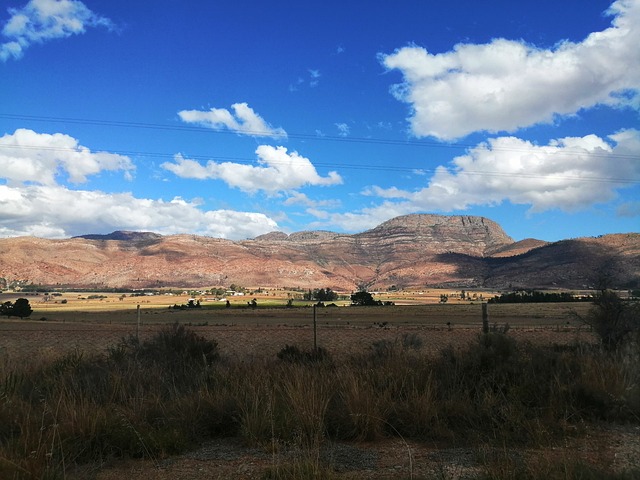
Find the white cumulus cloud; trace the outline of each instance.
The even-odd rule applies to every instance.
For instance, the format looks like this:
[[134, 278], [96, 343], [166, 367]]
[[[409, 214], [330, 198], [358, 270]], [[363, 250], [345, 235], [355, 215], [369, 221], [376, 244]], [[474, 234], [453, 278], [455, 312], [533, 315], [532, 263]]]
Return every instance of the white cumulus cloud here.
[[87, 176], [97, 174], [103, 171], [124, 171], [126, 177], [130, 176], [135, 167], [129, 158], [125, 156], [106, 152], [93, 152], [88, 148], [79, 144], [78, 140], [62, 133], [48, 134], [38, 133], [28, 129], [18, 129], [12, 134], [6, 134], [0, 138], [0, 178], [4, 178], [9, 184], [13, 184], [29, 182], [45, 185], [53, 185], [59, 182], [57, 177], [64, 172], [72, 183], [82, 183], [87, 180]]
[[221, 179], [230, 186], [246, 192], [252, 192], [262, 191], [272, 194], [284, 191], [290, 191], [307, 185], [326, 186], [339, 184], [343, 181], [337, 172], [332, 171], [325, 177], [320, 176], [311, 161], [295, 152], [289, 153], [285, 147], [274, 147], [266, 145], [262, 145], [257, 148], [258, 166], [229, 162], [222, 162], [208, 161], [205, 166], [196, 161], [176, 155], [173, 163], [169, 162], [162, 163], [162, 167], [183, 178], [206, 179]]
[[194, 110], [183, 110], [177, 113], [181, 120], [187, 123], [192, 123], [216, 130], [222, 130], [227, 129], [240, 134], [256, 137], [261, 137], [284, 138], [288, 136], [286, 132], [282, 127], [275, 128], [270, 125], [246, 103], [236, 103], [231, 106], [232, 112], [223, 108], [212, 108], [208, 111]]
[[506, 201], [516, 204], [529, 205], [531, 212], [540, 212], [552, 209], [558, 209], [569, 212], [578, 211], [615, 198], [617, 189], [631, 186], [630, 180], [640, 181], [640, 164], [628, 152], [640, 153], [640, 130], [626, 130], [610, 136], [607, 140], [594, 135], [579, 137], [568, 137], [551, 141], [548, 145], [539, 146], [515, 137], [503, 137], [492, 139], [471, 149], [468, 154], [454, 158], [451, 168], [439, 167], [431, 179], [428, 187], [412, 194], [412, 201], [419, 205], [433, 207], [445, 211], [464, 209], [471, 205], [494, 205]]
[[84, 33], [87, 27], [105, 27], [109, 29], [114, 29], [113, 23], [107, 18], [97, 15], [90, 10], [81, 2], [77, 0], [31, 0], [21, 9], [8, 8], [10, 18], [2, 28], [2, 36], [7, 40], [0, 45], [0, 61], [6, 61], [10, 58], [18, 59], [22, 57], [26, 49], [34, 43], [42, 43], [51, 39], [62, 38]]
[[434, 54], [419, 46], [404, 47], [388, 55], [380, 55], [380, 60], [387, 69], [402, 71], [404, 82], [393, 86], [392, 93], [400, 100], [412, 106], [410, 120], [412, 131], [418, 137], [431, 136], [444, 140], [458, 139], [476, 131], [509, 132], [538, 123], [552, 122], [556, 116], [569, 115], [600, 104], [640, 109], [640, 0], [617, 0], [607, 12], [613, 16], [612, 26], [600, 32], [594, 32], [579, 43], [564, 41], [552, 49], [541, 49], [521, 41], [496, 39], [487, 44], [458, 44], [450, 52]]
[[[514, 137], [501, 137], [492, 139], [469, 150], [466, 154], [453, 159], [450, 166], [439, 166], [424, 189], [409, 191], [396, 188], [369, 187], [362, 194], [383, 198], [383, 203], [354, 212], [330, 215], [330, 223], [351, 231], [371, 228], [395, 216], [419, 212], [450, 212], [478, 205], [497, 205], [506, 201], [515, 204], [528, 205], [532, 214], [554, 209], [571, 212], [587, 209], [596, 204], [608, 202], [616, 198], [618, 190], [632, 187], [640, 181], [640, 130], [630, 129], [611, 135], [606, 139], [593, 135], [555, 139], [542, 147]], [[621, 216], [637, 215], [637, 202], [622, 205], [617, 213]]]
[[0, 137], [0, 238], [27, 235], [51, 238], [62, 238], [90, 233], [107, 233], [119, 229], [152, 231], [165, 234], [192, 233], [232, 239], [250, 238], [277, 229], [277, 222], [261, 213], [226, 210], [204, 210], [199, 202], [176, 197], [170, 200], [139, 198], [128, 192], [105, 193], [101, 191], [74, 189], [64, 186], [62, 182], [83, 183], [91, 176], [106, 171], [122, 171], [127, 178], [136, 167], [128, 157], [106, 152], [93, 152], [72, 137], [61, 133], [44, 134], [25, 129], [20, 129]]
[[98, 191], [72, 190], [60, 186], [32, 185], [13, 187], [0, 184], [0, 236], [7, 237], [28, 235], [52, 238], [62, 238], [90, 233], [106, 233], [120, 229], [144, 231], [146, 230], [164, 234], [186, 233], [233, 239], [249, 238], [278, 229], [277, 223], [262, 213], [222, 210], [202, 211], [196, 202], [190, 202], [178, 197], [171, 200], [137, 198], [130, 193], [106, 193]]

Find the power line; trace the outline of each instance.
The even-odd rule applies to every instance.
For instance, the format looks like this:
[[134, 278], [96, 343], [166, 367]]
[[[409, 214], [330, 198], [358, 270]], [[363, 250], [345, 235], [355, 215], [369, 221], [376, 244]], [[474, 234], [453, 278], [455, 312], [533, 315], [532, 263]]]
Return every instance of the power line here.
[[[627, 178], [559, 175], [547, 175], [490, 171], [480, 171], [467, 170], [455, 173], [459, 175], [471, 175], [493, 177], [540, 178], [551, 178], [586, 182], [632, 184], [640, 183], [640, 179], [635, 180]], [[400, 172], [414, 172], [435, 173], [437, 169], [426, 169], [422, 167], [393, 166], [389, 165], [366, 165], [337, 163], [313, 162], [314, 166], [318, 167], [357, 170]], [[167, 153], [111, 150], [110, 153], [129, 157], [148, 157], [174, 159], [176, 155]], [[17, 149], [42, 150], [56, 152], [79, 152], [76, 148], [50, 147], [30, 145], [0, 145], [0, 149]], [[255, 163], [255, 159], [243, 157], [216, 156], [216, 160], [234, 161], [238, 163], [247, 164]], [[187, 160], [211, 160], [211, 156], [199, 155], [189, 155]], [[271, 161], [270, 165], [289, 165], [285, 162]]]
[[[241, 134], [233, 130], [216, 130], [204, 127], [169, 125], [56, 117], [50, 117], [4, 114], [0, 114], [0, 118], [62, 123], [74, 123], [129, 128], [143, 128], [223, 134]], [[509, 173], [494, 171], [476, 171], [466, 170], [455, 173], [459, 175], [471, 175], [497, 177], [538, 178], [553, 178], [586, 182], [632, 184], [640, 183], [640, 179], [609, 177], [528, 174], [524, 173]], [[305, 139], [397, 145], [446, 148], [474, 148], [478, 145], [456, 144], [444, 144], [432, 142], [390, 140], [370, 138], [317, 136], [302, 134], [288, 134], [292, 138], [301, 138]], [[313, 165], [317, 167], [359, 170], [399, 172], [414, 172], [435, 173], [436, 169], [426, 169], [422, 167], [385, 165], [332, 163], [314, 161]], [[175, 159], [175, 153], [117, 150], [109, 150], [109, 153], [125, 156], [162, 158]], [[188, 155], [189, 160], [211, 160], [213, 156], [218, 161], [223, 160], [246, 164], [253, 164], [256, 158], [209, 155]], [[78, 152], [73, 148], [40, 146], [34, 145], [0, 145], [0, 149], [26, 149], [65, 152]], [[590, 152], [590, 156], [618, 159], [640, 160], [640, 156], [608, 153], [599, 154]], [[492, 151], [530, 152], [530, 149], [519, 149], [492, 147]], [[267, 132], [242, 132], [242, 134], [250, 134], [264, 136], [269, 136]], [[562, 155], [572, 155], [576, 152], [553, 152]], [[285, 162], [270, 161], [272, 165], [285, 165]]]
[[[402, 140], [384, 139], [372, 137], [354, 137], [296, 133], [287, 133], [286, 137], [270, 131], [219, 129], [210, 127], [186, 125], [173, 125], [150, 123], [105, 120], [67, 117], [39, 116], [0, 113], [0, 118], [30, 121], [58, 123], [66, 123], [114, 127], [193, 132], [208, 133], [206, 134], [240, 135], [278, 139], [289, 138], [319, 141], [330, 141], [348, 143], [357, 143], [391, 145], [418, 147], [459, 149], [468, 149], [477, 148], [479, 144], [470, 144], [458, 142], [452, 143], [445, 143], [433, 141], [415, 140]], [[593, 153], [589, 154], [595, 157], [618, 158], [623, 159], [640, 160], [640, 155], [607, 153]], [[528, 148], [510, 148], [492, 146], [491, 151], [531, 152]], [[576, 152], [555, 152], [560, 155], [572, 155]]]
[[289, 133], [282, 135], [269, 131], [222, 129], [217, 129], [210, 127], [186, 125], [172, 125], [149, 123], [115, 121], [61, 117], [34, 116], [0, 113], [0, 118], [19, 120], [44, 122], [82, 124], [88, 125], [161, 130], [196, 132], [212, 134], [240, 135], [278, 139], [292, 138], [299, 139], [325, 141], [334, 141], [348, 143], [362, 143], [417, 146], [449, 148], [467, 148], [462, 144], [445, 144], [434, 142], [425, 142], [419, 141], [356, 137], [336, 136], [315, 134]]

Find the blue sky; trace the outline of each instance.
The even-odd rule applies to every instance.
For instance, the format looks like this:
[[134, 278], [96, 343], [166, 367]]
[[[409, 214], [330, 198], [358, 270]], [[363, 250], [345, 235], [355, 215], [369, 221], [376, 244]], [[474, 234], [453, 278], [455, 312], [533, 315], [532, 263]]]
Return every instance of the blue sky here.
[[499, 223], [516, 240], [532, 237], [550, 241], [640, 230], [640, 0], [540, 0], [535, 2], [451, 0], [447, 1], [401, 0], [397, 2], [193, 1], [4, 0], [0, 5], [0, 237], [30, 235], [51, 238], [125, 230], [199, 234], [232, 239], [250, 238], [271, 231], [329, 230], [348, 233], [362, 232], [400, 214], [421, 213], [485, 216]]

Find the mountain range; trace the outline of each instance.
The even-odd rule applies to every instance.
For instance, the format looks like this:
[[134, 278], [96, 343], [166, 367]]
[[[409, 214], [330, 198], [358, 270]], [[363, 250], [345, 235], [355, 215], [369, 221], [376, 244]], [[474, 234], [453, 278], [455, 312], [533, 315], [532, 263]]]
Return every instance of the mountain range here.
[[107, 235], [89, 235], [59, 240], [26, 237], [0, 238], [0, 289], [16, 282], [63, 288], [148, 288], [226, 286], [234, 284], [250, 287], [332, 288], [337, 291], [352, 291], [362, 287], [372, 290], [434, 287], [503, 289], [510, 288], [555, 288], [578, 289], [599, 287], [604, 281], [609, 286], [620, 288], [638, 288], [640, 284], [640, 233], [616, 234], [551, 242], [532, 239], [513, 241], [496, 222], [483, 217], [415, 214], [394, 218], [370, 230], [355, 234], [343, 234], [326, 231], [306, 231], [293, 233], [273, 232], [248, 240], [237, 241], [185, 234], [165, 236], [149, 232], [117, 231]]

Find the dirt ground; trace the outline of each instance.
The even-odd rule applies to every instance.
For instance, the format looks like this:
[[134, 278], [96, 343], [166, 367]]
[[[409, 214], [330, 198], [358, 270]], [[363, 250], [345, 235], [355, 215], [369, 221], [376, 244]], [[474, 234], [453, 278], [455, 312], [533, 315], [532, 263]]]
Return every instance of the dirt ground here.
[[[321, 452], [319, 461], [334, 471], [335, 478], [354, 479], [430, 479], [473, 479], [492, 466], [506, 472], [520, 465], [538, 465], [538, 469], [551, 468], [552, 461], [567, 464], [578, 461], [594, 464], [611, 472], [620, 472], [635, 469], [640, 476], [640, 426], [591, 425], [580, 436], [567, 439], [565, 443], [546, 450], [480, 446], [476, 447], [429, 443], [407, 442], [400, 438], [390, 438], [368, 443], [329, 443]], [[132, 480], [170, 480], [253, 479], [264, 478], [265, 470], [283, 467], [301, 456], [300, 452], [281, 451], [273, 455], [265, 449], [249, 448], [242, 445], [237, 438], [212, 440], [185, 454], [164, 459], [116, 460], [100, 465], [85, 466], [81, 471], [69, 472], [69, 479], [115, 480], [125, 478]]]

